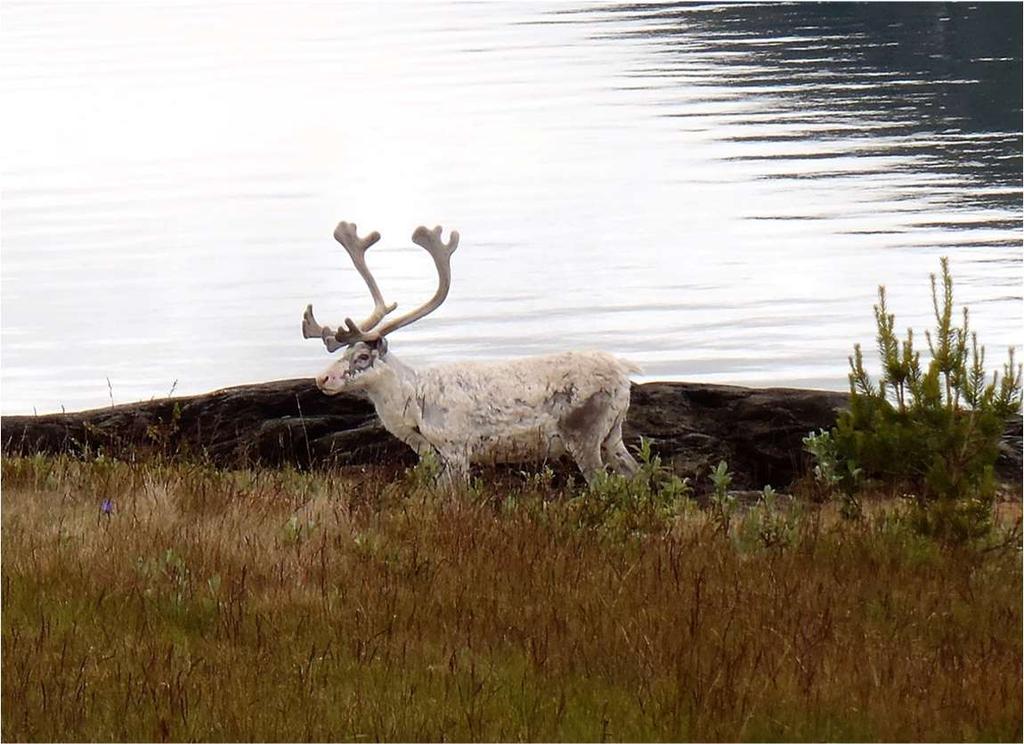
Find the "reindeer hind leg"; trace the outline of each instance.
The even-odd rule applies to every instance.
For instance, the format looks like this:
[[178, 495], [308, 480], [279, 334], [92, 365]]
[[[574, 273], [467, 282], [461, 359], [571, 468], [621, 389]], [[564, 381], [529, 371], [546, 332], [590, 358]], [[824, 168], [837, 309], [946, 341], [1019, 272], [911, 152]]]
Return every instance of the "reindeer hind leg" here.
[[563, 436], [568, 451], [575, 461], [588, 484], [592, 484], [597, 474], [604, 470], [604, 465], [602, 461], [600, 447], [596, 440], [589, 441]]
[[591, 395], [579, 406], [563, 417], [559, 422], [559, 433], [565, 444], [567, 450], [576, 462], [588, 483], [592, 483], [597, 474], [605, 469], [605, 464], [602, 459], [602, 445], [607, 427], [608, 404], [610, 400], [608, 393], [602, 391]]
[[605, 462], [618, 474], [629, 477], [633, 476], [638, 471], [639, 466], [624, 444], [622, 437], [622, 426], [625, 415], [621, 413], [616, 418], [610, 430], [602, 443], [602, 448]]

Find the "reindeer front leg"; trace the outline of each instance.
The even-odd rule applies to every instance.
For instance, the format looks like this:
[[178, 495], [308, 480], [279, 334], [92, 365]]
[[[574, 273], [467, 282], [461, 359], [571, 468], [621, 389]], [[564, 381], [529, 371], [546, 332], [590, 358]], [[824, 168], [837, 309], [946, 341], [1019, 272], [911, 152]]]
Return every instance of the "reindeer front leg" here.
[[420, 458], [433, 460], [438, 465], [438, 471], [435, 478], [435, 484], [446, 490], [452, 490], [469, 482], [469, 459], [453, 448], [436, 446], [421, 436], [413, 446]]
[[447, 491], [455, 490], [469, 483], [469, 463], [467, 459], [459, 455], [447, 455], [441, 454], [441, 471], [438, 477], [438, 485]]

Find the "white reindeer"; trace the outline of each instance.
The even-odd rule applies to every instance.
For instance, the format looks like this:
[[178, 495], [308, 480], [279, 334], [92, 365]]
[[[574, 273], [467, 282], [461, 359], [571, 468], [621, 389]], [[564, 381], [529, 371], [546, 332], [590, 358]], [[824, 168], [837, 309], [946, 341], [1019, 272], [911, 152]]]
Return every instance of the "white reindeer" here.
[[354, 224], [340, 222], [334, 233], [367, 285], [374, 302], [373, 313], [358, 325], [350, 317], [337, 329], [319, 325], [309, 305], [301, 323], [304, 337], [322, 339], [330, 353], [347, 346], [343, 356], [316, 378], [317, 387], [327, 395], [362, 390], [370, 397], [385, 428], [422, 456], [432, 452], [443, 466], [442, 476], [448, 483], [467, 478], [470, 463], [520, 462], [558, 457], [567, 450], [589, 483], [606, 464], [622, 475], [632, 475], [638, 466], [623, 444], [621, 427], [630, 401], [629, 373], [639, 369], [613, 356], [602, 352], [568, 352], [493, 363], [457, 363], [416, 370], [402, 363], [388, 350], [387, 335], [426, 316], [444, 302], [451, 284], [450, 258], [460, 242], [458, 231], [452, 231], [448, 243], [441, 241], [441, 226], [430, 230], [422, 226], [413, 231], [412, 241], [427, 250], [433, 259], [440, 279], [436, 293], [427, 303], [402, 316], [382, 322], [397, 306], [386, 304], [365, 260], [366, 250], [381, 238], [376, 231], [360, 239]]

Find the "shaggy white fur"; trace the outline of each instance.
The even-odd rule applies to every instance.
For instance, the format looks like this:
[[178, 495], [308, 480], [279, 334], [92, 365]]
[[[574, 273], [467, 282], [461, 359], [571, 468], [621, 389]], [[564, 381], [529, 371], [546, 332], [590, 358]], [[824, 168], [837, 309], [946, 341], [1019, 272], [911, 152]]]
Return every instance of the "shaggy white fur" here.
[[606, 465], [623, 474], [633, 474], [637, 466], [623, 444], [621, 429], [629, 403], [630, 385], [628, 374], [640, 370], [626, 361], [602, 352], [572, 352], [493, 363], [462, 363], [414, 370], [377, 345], [358, 342], [316, 379], [319, 389], [328, 394], [362, 389], [369, 395], [386, 429], [422, 455], [431, 451], [441, 461], [447, 480], [466, 478], [469, 464], [546, 460], [569, 452], [589, 482]]

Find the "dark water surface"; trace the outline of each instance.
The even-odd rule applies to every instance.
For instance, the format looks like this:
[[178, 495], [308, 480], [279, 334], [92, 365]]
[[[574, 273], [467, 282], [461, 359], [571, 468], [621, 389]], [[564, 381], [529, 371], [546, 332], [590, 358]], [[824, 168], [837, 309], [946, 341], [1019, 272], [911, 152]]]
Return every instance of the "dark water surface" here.
[[992, 361], [1022, 342], [1021, 5], [573, 5], [565, 3], [152, 3], [134, 2], [5, 2], [0, 12], [3, 169], [2, 218], [2, 407], [4, 414], [79, 408], [175, 393], [312, 373], [328, 362], [324, 349], [299, 335], [300, 311], [310, 300], [327, 323], [367, 313], [370, 299], [330, 232], [340, 218], [384, 233], [369, 259], [387, 297], [408, 308], [432, 294], [431, 262], [407, 238], [420, 222], [461, 230], [450, 299], [436, 315], [392, 337], [392, 349], [411, 364], [524, 355], [573, 348], [602, 348], [638, 361], [650, 378], [845, 388], [845, 359], [854, 340], [873, 346], [872, 304], [877, 284], [887, 284], [898, 325], [922, 329], [929, 317], [928, 275], [946, 254]]

